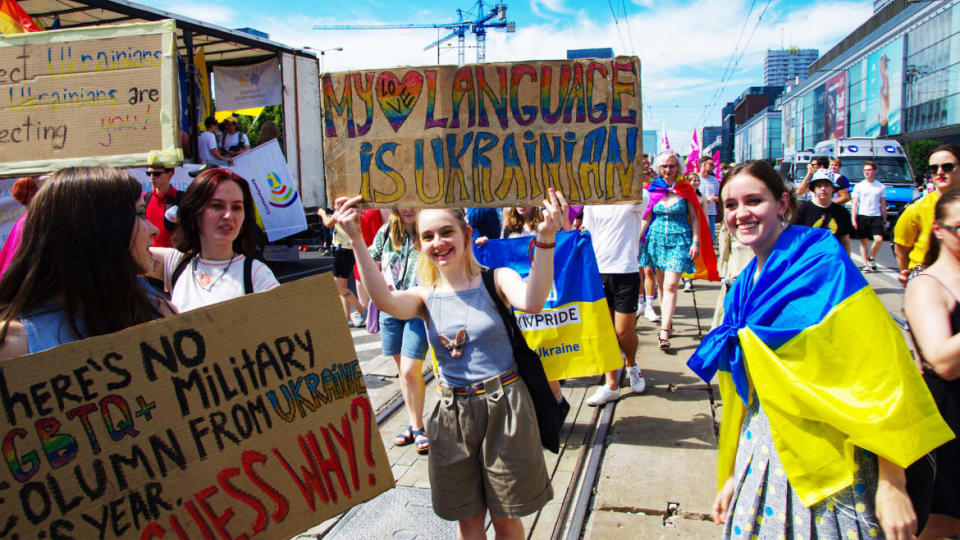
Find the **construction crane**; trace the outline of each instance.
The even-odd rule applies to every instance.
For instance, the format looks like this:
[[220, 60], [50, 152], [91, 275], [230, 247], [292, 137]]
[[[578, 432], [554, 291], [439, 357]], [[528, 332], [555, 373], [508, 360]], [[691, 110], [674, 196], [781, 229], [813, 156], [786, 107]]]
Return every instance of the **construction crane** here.
[[477, 63], [485, 62], [486, 34], [488, 28], [503, 28], [509, 33], [515, 32], [515, 22], [506, 20], [506, 4], [500, 1], [488, 11], [484, 9], [484, 0], [477, 0], [474, 6], [477, 12], [477, 18], [472, 21], [464, 21], [462, 10], [457, 9], [458, 21], [449, 23], [395, 24], [371, 25], [314, 25], [313, 30], [374, 30], [397, 29], [424, 29], [429, 28], [450, 30], [449, 34], [426, 46], [423, 50], [428, 50], [434, 47], [438, 47], [438, 58], [440, 46], [453, 38], [457, 38], [458, 44], [458, 64], [465, 64], [465, 36], [468, 31], [475, 35], [477, 52]]

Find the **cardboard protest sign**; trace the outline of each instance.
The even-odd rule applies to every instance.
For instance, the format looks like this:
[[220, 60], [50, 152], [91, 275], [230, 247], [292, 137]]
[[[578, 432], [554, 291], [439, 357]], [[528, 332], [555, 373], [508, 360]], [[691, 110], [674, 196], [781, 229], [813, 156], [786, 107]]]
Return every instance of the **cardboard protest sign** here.
[[[540, 357], [549, 380], [569, 379], [600, 374], [618, 369], [623, 365], [617, 340], [604, 292], [590, 235], [586, 232], [558, 232], [554, 251], [554, 285], [542, 311], [536, 314], [515, 311], [515, 315], [527, 343]], [[533, 237], [489, 240], [484, 245], [476, 247], [475, 252], [480, 263], [489, 267], [511, 267], [526, 279], [531, 269], [531, 258], [534, 252]]]
[[307, 225], [303, 204], [277, 140], [273, 139], [235, 157], [232, 170], [247, 180], [269, 241], [274, 241], [291, 235], [306, 229]]
[[421, 67], [334, 73], [322, 75], [325, 176], [330, 197], [362, 195], [367, 207], [492, 207], [540, 204], [548, 187], [560, 188], [574, 205], [641, 199], [642, 177], [640, 64], [636, 56], [610, 59], [596, 59]]
[[340, 315], [320, 307], [339, 305], [334, 282], [328, 274], [292, 282], [278, 288], [107, 335], [80, 341], [0, 364], [0, 413], [4, 466], [0, 466], [0, 522], [5, 537], [38, 538], [288, 538], [395, 485], [350, 337]]
[[151, 23], [71, 29], [4, 36], [0, 43], [0, 92], [5, 97], [0, 102], [0, 175], [34, 174], [69, 166], [92, 165], [145, 166], [150, 150], [180, 151], [179, 102], [177, 95], [174, 20]]

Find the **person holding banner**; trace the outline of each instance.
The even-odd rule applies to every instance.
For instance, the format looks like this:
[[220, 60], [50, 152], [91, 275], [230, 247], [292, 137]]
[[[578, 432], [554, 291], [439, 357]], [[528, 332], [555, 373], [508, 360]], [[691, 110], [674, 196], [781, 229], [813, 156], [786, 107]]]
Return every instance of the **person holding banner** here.
[[483, 283], [483, 268], [476, 261], [472, 247], [472, 231], [460, 209], [422, 209], [416, 219], [419, 243], [418, 274], [421, 285], [402, 291], [391, 291], [380, 277], [374, 261], [364, 245], [358, 224], [361, 196], [337, 199], [335, 216], [355, 243], [357, 263], [372, 299], [382, 310], [399, 319], [421, 318], [427, 322], [428, 338], [437, 360], [441, 396], [426, 426], [430, 437], [429, 471], [434, 511], [443, 519], [458, 521], [458, 539], [485, 539], [485, 517], [488, 509], [498, 538], [524, 538], [521, 517], [538, 511], [554, 495], [546, 469], [536, 418], [529, 392], [517, 374], [513, 351], [495, 301], [528, 313], [540, 312], [553, 285], [553, 251], [556, 233], [567, 216], [561, 210], [563, 196], [550, 188], [544, 211], [544, 220], [538, 227], [532, 269], [526, 281], [510, 267], [490, 270], [498, 295], [491, 297]]
[[150, 248], [156, 259], [147, 275], [155, 279], [162, 279], [166, 290], [170, 292], [172, 302], [181, 313], [248, 294], [271, 289], [279, 285], [270, 268], [260, 261], [253, 258], [256, 251], [256, 223], [254, 203], [247, 181], [230, 170], [215, 167], [202, 171], [190, 185], [184, 195], [178, 210], [178, 227], [173, 238], [174, 248]]
[[[382, 355], [393, 357], [397, 365], [401, 390], [410, 423], [404, 431], [397, 435], [394, 442], [398, 447], [415, 443], [418, 454], [426, 454], [429, 449], [429, 439], [424, 431], [423, 416], [425, 393], [422, 364], [426, 356], [428, 345], [423, 320], [415, 317], [408, 320], [397, 319], [385, 312], [380, 312], [379, 317]], [[370, 255], [380, 266], [382, 278], [390, 291], [407, 290], [417, 285], [416, 271], [418, 256], [416, 245], [416, 222], [418, 211], [414, 209], [405, 208], [392, 211], [387, 222], [377, 231], [370, 247]], [[373, 212], [380, 214], [377, 209], [366, 209], [364, 215]], [[361, 217], [361, 234], [364, 221]]]
[[707, 383], [717, 374], [723, 405], [718, 458], [718, 490], [711, 514], [716, 523], [726, 523], [724, 537], [796, 538], [864, 538], [913, 539], [919, 520], [908, 490], [905, 468], [917, 462], [930, 469], [925, 455], [953, 437], [916, 368], [902, 334], [875, 293], [831, 232], [788, 224], [796, 203], [778, 173], [764, 161], [749, 161], [732, 169], [720, 188], [726, 226], [756, 255], [732, 286], [726, 300], [723, 323], [708, 334], [687, 363]]
[[0, 358], [4, 359], [37, 352], [80, 339], [110, 333], [176, 312], [159, 293], [137, 277], [153, 264], [149, 248], [158, 230], [146, 218], [140, 183], [124, 171], [110, 167], [63, 169], [52, 174], [36, 194], [24, 224], [22, 244], [0, 283]]

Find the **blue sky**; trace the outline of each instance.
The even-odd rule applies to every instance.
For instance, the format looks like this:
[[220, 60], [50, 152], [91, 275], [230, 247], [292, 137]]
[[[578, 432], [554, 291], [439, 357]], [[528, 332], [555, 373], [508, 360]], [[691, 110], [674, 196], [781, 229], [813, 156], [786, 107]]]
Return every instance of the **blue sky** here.
[[[641, 62], [645, 129], [660, 129], [665, 125], [673, 148], [687, 150], [693, 128], [720, 124], [720, 108], [749, 87], [763, 84], [762, 57], [767, 48], [795, 47], [820, 49], [821, 55], [872, 15], [872, 0], [691, 0], [674, 1], [630, 0], [507, 0], [507, 19], [516, 22], [515, 34], [493, 29], [487, 34], [487, 62], [565, 58], [567, 48], [613, 47], [615, 54], [637, 55]], [[468, 0], [459, 2], [371, 0], [207, 0], [192, 3], [184, 0], [162, 0], [153, 3], [156, 7], [228, 27], [253, 27], [270, 34], [271, 39], [291, 46], [318, 49], [344, 48], [323, 54], [323, 68], [328, 71], [437, 64], [437, 50], [422, 50], [439, 37], [434, 29], [347, 31], [312, 30], [313, 25], [431, 23], [455, 22], [458, 6], [466, 12], [475, 8]], [[456, 47], [446, 45], [440, 51], [440, 63], [456, 64]], [[466, 62], [475, 62], [476, 49], [467, 47]], [[728, 64], [734, 66], [724, 84], [720, 84]], [[467, 46], [474, 45], [473, 35], [468, 34]]]

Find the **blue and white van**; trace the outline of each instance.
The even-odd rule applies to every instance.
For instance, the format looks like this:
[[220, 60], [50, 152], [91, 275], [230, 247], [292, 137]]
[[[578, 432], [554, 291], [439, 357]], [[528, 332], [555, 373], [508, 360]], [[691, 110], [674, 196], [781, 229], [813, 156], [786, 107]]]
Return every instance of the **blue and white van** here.
[[805, 151], [798, 151], [783, 158], [780, 167], [780, 173], [785, 182], [795, 187], [805, 177], [810, 161], [814, 154], [812, 151], [807, 150]]
[[823, 141], [815, 145], [813, 155], [841, 159], [840, 174], [845, 175], [853, 187], [863, 179], [862, 165], [866, 161], [874, 161], [878, 168], [876, 178], [886, 186], [886, 196], [888, 220], [891, 228], [907, 204], [919, 197], [920, 193], [915, 184], [912, 168], [903, 148], [898, 141], [890, 139], [854, 138], [845, 138]]

